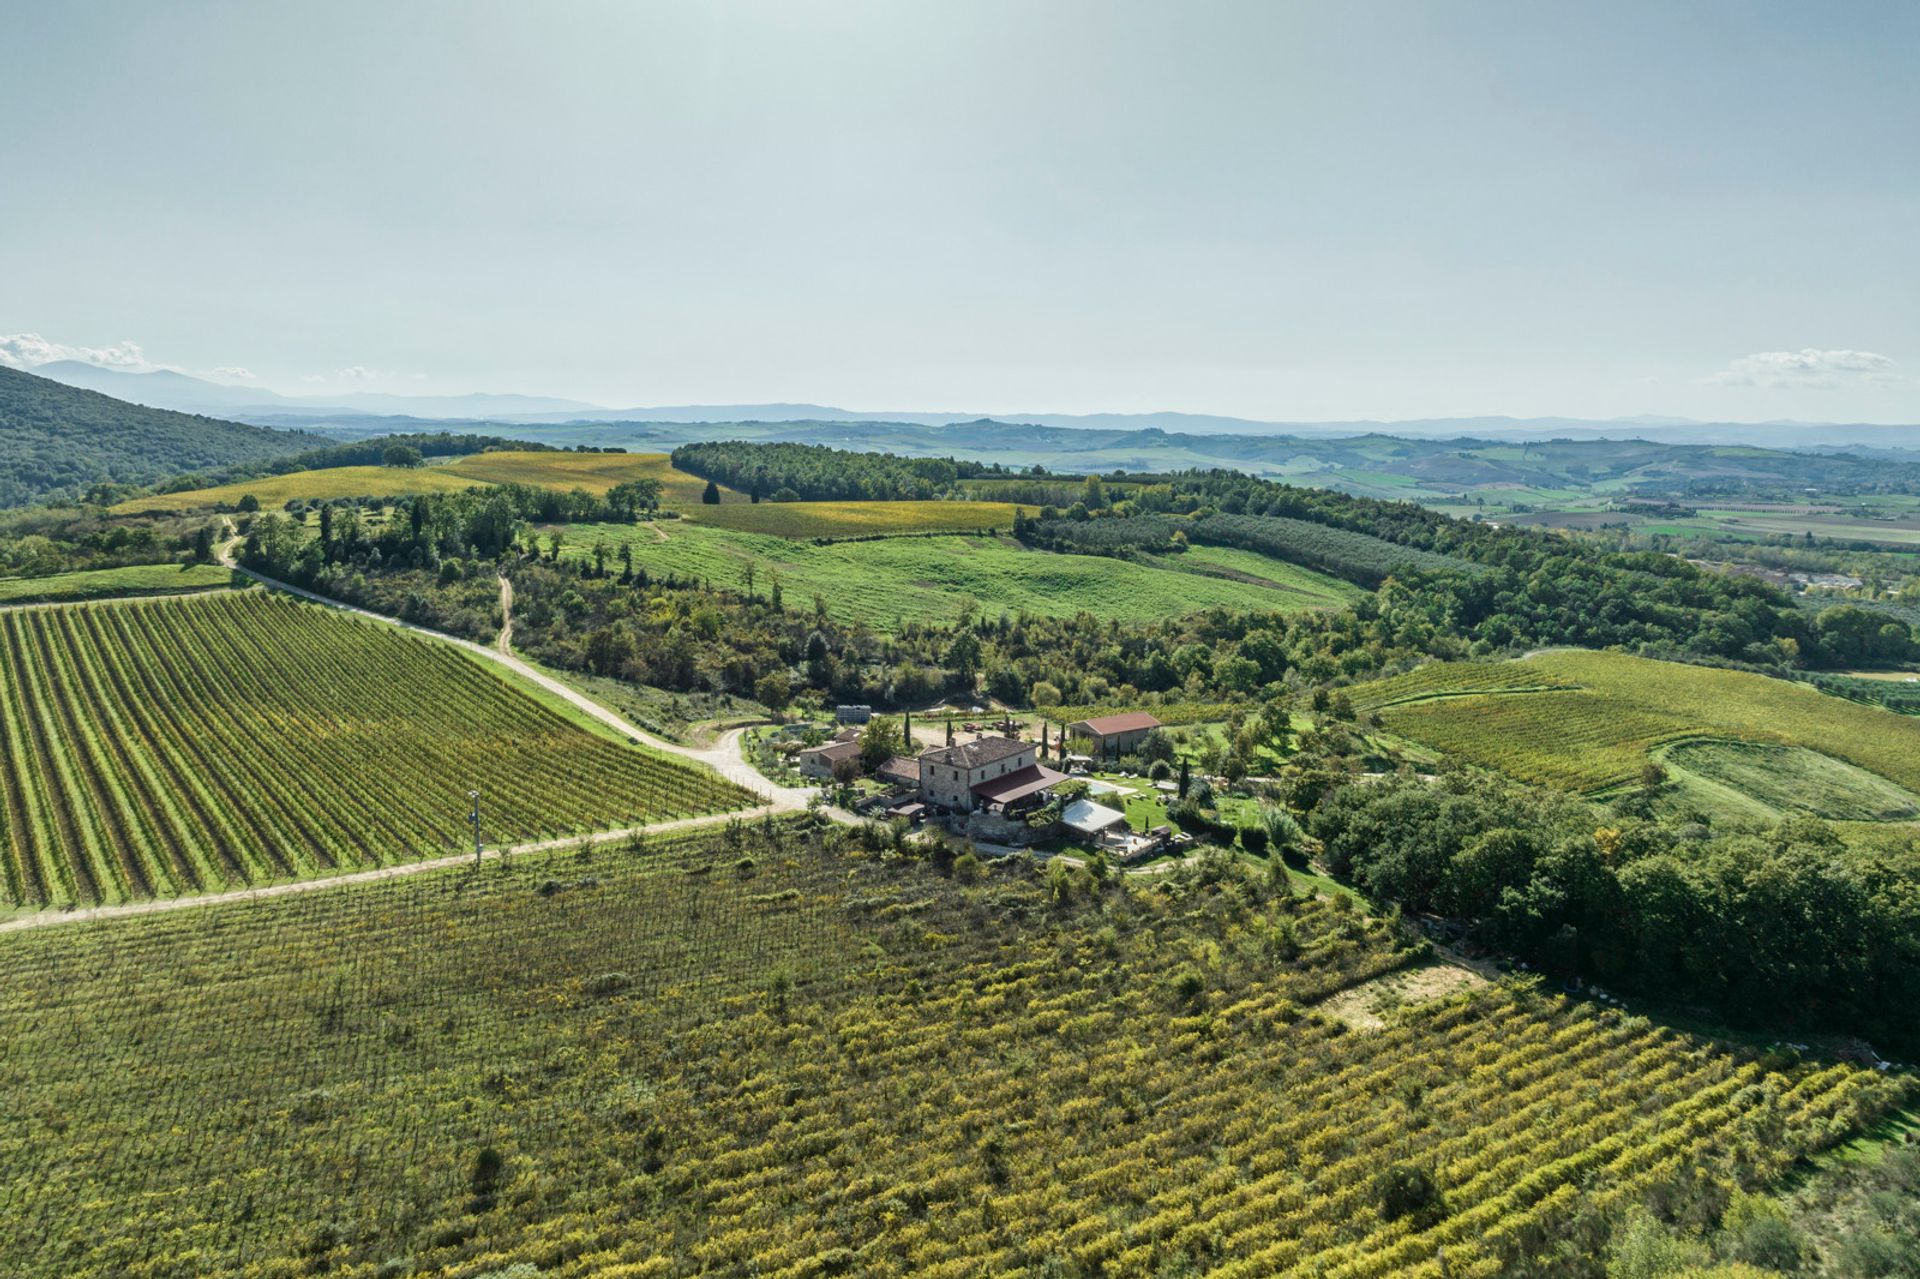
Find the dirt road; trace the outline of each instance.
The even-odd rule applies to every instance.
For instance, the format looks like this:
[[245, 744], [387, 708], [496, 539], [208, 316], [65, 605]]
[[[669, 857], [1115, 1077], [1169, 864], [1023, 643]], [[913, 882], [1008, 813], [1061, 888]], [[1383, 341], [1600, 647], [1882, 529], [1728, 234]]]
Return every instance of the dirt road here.
[[624, 735], [656, 751], [675, 755], [709, 767], [757, 796], [776, 811], [804, 811], [814, 792], [809, 788], [782, 787], [768, 780], [746, 761], [741, 749], [742, 728], [723, 734], [711, 748], [694, 748], [670, 742], [644, 731], [619, 714], [530, 665], [510, 650], [512, 594], [510, 585], [502, 578], [503, 629], [496, 646], [487, 646], [456, 636], [343, 603], [239, 566], [232, 552], [232, 540], [221, 548], [221, 561], [260, 584], [337, 610], [460, 647], [485, 660], [496, 662]]
[[[346, 873], [183, 897], [158, 898], [64, 910], [55, 909], [0, 920], [0, 934], [56, 925], [149, 914], [306, 893], [409, 876], [476, 863], [472, 853], [461, 853]], [[634, 827], [483, 850], [479, 860], [486, 861], [549, 850], [618, 841], [639, 834], [660, 834], [739, 820], [756, 819], [779, 811], [769, 805], [753, 809], [652, 823]]]

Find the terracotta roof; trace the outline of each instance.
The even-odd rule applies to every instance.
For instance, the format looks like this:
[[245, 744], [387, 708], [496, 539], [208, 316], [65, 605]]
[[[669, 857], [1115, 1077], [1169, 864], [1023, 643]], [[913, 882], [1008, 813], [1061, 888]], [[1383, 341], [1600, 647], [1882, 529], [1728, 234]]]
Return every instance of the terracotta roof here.
[[920, 764], [918, 760], [897, 756], [890, 759], [876, 771], [876, 776], [882, 779], [894, 779], [904, 782], [917, 782], [920, 777]]
[[1085, 720], [1070, 726], [1096, 736], [1101, 736], [1160, 727], [1160, 722], [1153, 715], [1143, 712], [1133, 712]]
[[974, 741], [950, 747], [936, 748], [922, 752], [919, 758], [922, 763], [931, 762], [936, 764], [970, 770], [1011, 757], [1033, 748], [1031, 744], [1015, 739], [1000, 737], [982, 737]]
[[984, 802], [1005, 804], [1045, 790], [1067, 779], [1066, 775], [1034, 763], [1011, 773], [976, 784], [970, 788], [973, 795]]

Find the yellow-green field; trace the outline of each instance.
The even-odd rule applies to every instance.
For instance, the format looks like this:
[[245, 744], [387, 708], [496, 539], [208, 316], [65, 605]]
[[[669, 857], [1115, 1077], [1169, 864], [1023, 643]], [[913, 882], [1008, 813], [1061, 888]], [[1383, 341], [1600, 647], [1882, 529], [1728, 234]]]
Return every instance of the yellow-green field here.
[[737, 531], [795, 539], [868, 537], [914, 533], [1004, 531], [1011, 529], [1017, 507], [1013, 503], [927, 500], [850, 502], [730, 503], [719, 506], [693, 505], [682, 508], [689, 521]]
[[[686, 508], [698, 507], [706, 481], [673, 468], [667, 454], [588, 454], [532, 451], [475, 454], [418, 468], [363, 466], [324, 468], [136, 499], [112, 508], [117, 515], [156, 511], [184, 511], [234, 504], [252, 494], [264, 509], [277, 510], [290, 500], [323, 501], [340, 498], [395, 497], [456, 491], [493, 484], [516, 483], [561, 490], [581, 489], [600, 496], [620, 483], [646, 478], [661, 481], [663, 506]], [[747, 504], [746, 496], [722, 489], [722, 502]]]
[[[685, 509], [698, 506], [707, 481], [673, 467], [668, 454], [628, 454], [537, 452], [494, 452], [459, 458], [443, 469], [482, 483], [517, 483], [567, 491], [577, 488], [599, 496], [620, 484], [644, 478], [660, 481], [662, 506]], [[748, 504], [748, 496], [721, 488], [722, 503]]]
[[[1904, 793], [1920, 791], [1920, 721], [1830, 696], [1801, 685], [1752, 674], [1598, 652], [1558, 651], [1498, 664], [1435, 664], [1351, 690], [1361, 711], [1378, 711], [1389, 731], [1452, 756], [1532, 781], [1590, 793], [1635, 780], [1649, 759], [1664, 756], [1674, 743], [1702, 741], [1806, 748], [1758, 761], [1726, 747], [1714, 752], [1682, 751], [1668, 760], [1678, 770], [1696, 763], [1714, 784], [1741, 788], [1765, 805], [1846, 817], [1814, 792], [1877, 794], [1862, 816], [1898, 814]], [[1770, 773], [1778, 779], [1770, 793], [1756, 794], [1758, 779]], [[1855, 770], [1892, 784], [1882, 789]]]
[[263, 510], [278, 510], [291, 500], [324, 501], [340, 498], [391, 497], [465, 490], [478, 482], [447, 467], [393, 468], [378, 466], [354, 466], [313, 470], [247, 480], [224, 485], [134, 499], [111, 508], [114, 514], [135, 514], [158, 511], [179, 512], [235, 505], [248, 495], [255, 497]]

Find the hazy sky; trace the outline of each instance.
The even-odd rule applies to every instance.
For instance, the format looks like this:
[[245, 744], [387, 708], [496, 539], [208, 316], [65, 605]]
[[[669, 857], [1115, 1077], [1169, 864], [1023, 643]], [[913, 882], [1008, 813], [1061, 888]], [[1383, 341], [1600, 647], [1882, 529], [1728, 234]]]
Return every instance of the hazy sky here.
[[286, 390], [511, 391], [575, 396], [613, 405], [810, 400], [863, 409], [1193, 410], [1292, 420], [1500, 413], [1920, 421], [1920, 4], [1772, 3], [993, 3], [281, 3], [0, 3], [0, 350], [20, 362], [73, 347], [238, 379]]

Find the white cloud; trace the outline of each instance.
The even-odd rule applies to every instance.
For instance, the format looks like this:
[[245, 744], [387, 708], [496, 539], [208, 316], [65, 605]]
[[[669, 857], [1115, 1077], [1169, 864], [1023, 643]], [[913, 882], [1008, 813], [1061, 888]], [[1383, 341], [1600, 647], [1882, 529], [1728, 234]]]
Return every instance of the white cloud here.
[[233, 366], [224, 366], [210, 369], [208, 377], [233, 381], [251, 381], [256, 380], [256, 375], [245, 367]]
[[311, 383], [367, 382], [391, 376], [383, 372], [356, 365], [337, 369], [329, 373], [313, 373], [302, 375], [302, 380]]
[[0, 335], [0, 363], [15, 367], [32, 367], [61, 360], [76, 360], [104, 367], [125, 370], [144, 370], [161, 367], [150, 361], [137, 343], [124, 341], [101, 347], [88, 347], [55, 342], [33, 333]]
[[1860, 350], [1806, 348], [1799, 351], [1759, 352], [1732, 361], [1727, 367], [1703, 380], [1721, 385], [1775, 389], [1835, 389], [1844, 385], [1863, 383], [1890, 383], [1902, 380], [1893, 371], [1895, 362], [1885, 355]]

